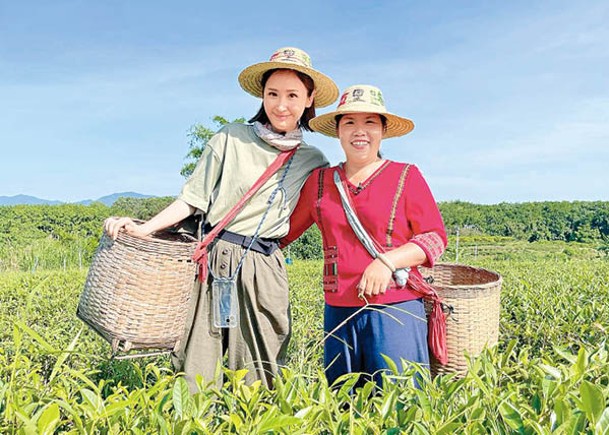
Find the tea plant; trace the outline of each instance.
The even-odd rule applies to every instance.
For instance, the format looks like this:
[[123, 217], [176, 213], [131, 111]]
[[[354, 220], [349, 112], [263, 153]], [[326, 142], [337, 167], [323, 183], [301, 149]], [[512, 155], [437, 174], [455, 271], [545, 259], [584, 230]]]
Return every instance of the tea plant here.
[[167, 357], [124, 361], [109, 360], [110, 346], [86, 327], [74, 315], [86, 272], [81, 270], [4, 273], [0, 279], [0, 433], [297, 433], [306, 434], [349, 433], [357, 434], [398, 433], [609, 433], [609, 346], [605, 338], [609, 322], [609, 262], [602, 259], [536, 255], [532, 260], [522, 256], [501, 260], [492, 255], [471, 259], [472, 263], [500, 272], [504, 278], [499, 343], [471, 360], [469, 373], [461, 379], [451, 374], [430, 379], [426, 372], [420, 372], [421, 389], [413, 387], [416, 368], [403, 368], [399, 360], [380, 391], [371, 382], [352, 393], [356, 375], [345, 375], [340, 386], [330, 387], [323, 376], [321, 262], [297, 262], [289, 268], [293, 321], [293, 332], [288, 362], [272, 389], [243, 383], [244, 371], [226, 372], [223, 388], [200, 384], [198, 393], [191, 394], [183, 378], [170, 368]]

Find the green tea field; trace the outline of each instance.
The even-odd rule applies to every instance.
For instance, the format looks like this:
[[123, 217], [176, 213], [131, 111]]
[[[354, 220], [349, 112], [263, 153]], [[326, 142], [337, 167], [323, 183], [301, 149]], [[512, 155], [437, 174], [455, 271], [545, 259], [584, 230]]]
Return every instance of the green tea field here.
[[[201, 385], [201, 391], [191, 396], [183, 379], [173, 371], [166, 356], [129, 360], [110, 360], [110, 346], [76, 318], [75, 311], [86, 275], [86, 268], [55, 268], [32, 271], [7, 271], [0, 275], [0, 433], [169, 433], [283, 433], [287, 434], [508, 433], [539, 434], [609, 433], [609, 346], [606, 339], [609, 326], [609, 261], [583, 245], [514, 243], [480, 239], [461, 246], [459, 262], [498, 271], [503, 277], [499, 344], [471, 360], [468, 375], [462, 378], [446, 375], [430, 379], [426, 373], [421, 390], [411, 386], [412, 368], [402, 372], [399, 361], [382, 391], [375, 393], [372, 383], [350, 395], [353, 376], [337, 390], [327, 385], [322, 370], [323, 335], [322, 330], [323, 303], [320, 262], [298, 260], [288, 267], [294, 324], [287, 365], [272, 389], [242, 383], [242, 372], [228, 372], [222, 390]], [[456, 259], [454, 249], [447, 252], [445, 261]]]

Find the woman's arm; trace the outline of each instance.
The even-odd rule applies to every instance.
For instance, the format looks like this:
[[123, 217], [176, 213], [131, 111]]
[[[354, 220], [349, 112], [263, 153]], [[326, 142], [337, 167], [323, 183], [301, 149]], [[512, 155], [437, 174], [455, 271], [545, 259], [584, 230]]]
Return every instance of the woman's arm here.
[[204, 149], [190, 178], [186, 181], [178, 198], [163, 210], [144, 224], [138, 225], [130, 217], [110, 217], [104, 223], [104, 229], [115, 240], [121, 228], [133, 236], [143, 238], [156, 231], [175, 225], [194, 213], [198, 208], [205, 215], [208, 211], [211, 196], [215, 186], [222, 175], [221, 161], [226, 148], [228, 139], [230, 135], [228, 126], [225, 126], [211, 138]]
[[318, 172], [316, 170], [311, 173], [307, 179], [301, 190], [298, 202], [290, 217], [289, 231], [287, 235], [280, 239], [280, 246], [282, 249], [300, 237], [313, 223], [312, 211], [315, 207], [315, 199], [310, 195], [314, 192], [317, 185]]
[[430, 189], [417, 167], [413, 165], [410, 169], [404, 194], [406, 195], [406, 208], [405, 213], [414, 234], [411, 240], [403, 245], [385, 253], [386, 263], [378, 258], [371, 262], [365, 270], [358, 286], [361, 292], [366, 295], [376, 295], [385, 292], [392, 280], [392, 269], [423, 265], [431, 267], [444, 251], [447, 241], [445, 229], [441, 215]]
[[147, 236], [154, 232], [171, 226], [176, 224], [194, 213], [196, 209], [184, 201], [180, 199], [176, 200], [148, 221], [140, 225], [136, 224], [130, 217], [111, 217], [105, 220], [104, 224], [104, 228], [110, 237], [116, 239], [120, 230], [123, 229], [129, 234], [133, 236], [142, 238]]

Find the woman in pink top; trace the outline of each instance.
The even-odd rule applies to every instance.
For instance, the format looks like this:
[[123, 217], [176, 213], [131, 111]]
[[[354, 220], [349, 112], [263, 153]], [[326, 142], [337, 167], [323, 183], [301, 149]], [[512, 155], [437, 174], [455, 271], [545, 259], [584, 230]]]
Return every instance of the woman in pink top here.
[[[409, 284], [400, 288], [392, 278], [395, 268], [411, 268], [410, 275], [420, 276], [417, 266], [422, 265], [431, 267], [444, 251], [447, 243], [443, 221], [433, 196], [420, 171], [415, 165], [395, 162], [382, 158], [380, 151], [381, 139], [405, 135], [414, 128], [412, 121], [387, 112], [381, 92], [378, 88], [366, 85], [356, 85], [344, 90], [336, 111], [314, 118], [310, 124], [312, 129], [332, 137], [339, 137], [346, 161], [334, 167], [316, 169], [309, 177], [303, 188], [298, 204], [290, 219], [290, 233], [281, 241], [284, 246], [297, 238], [314, 222], [322, 232], [324, 255], [323, 287], [325, 294], [324, 330], [329, 336], [323, 345], [327, 379], [332, 383], [343, 373], [359, 372], [369, 375], [380, 385], [382, 372], [389, 367], [383, 356], [390, 357], [399, 367], [401, 360], [428, 365], [427, 324], [422, 298]], [[384, 252], [384, 256], [374, 259], [357, 237], [349, 223], [334, 178], [335, 172], [339, 175], [362, 226]]]

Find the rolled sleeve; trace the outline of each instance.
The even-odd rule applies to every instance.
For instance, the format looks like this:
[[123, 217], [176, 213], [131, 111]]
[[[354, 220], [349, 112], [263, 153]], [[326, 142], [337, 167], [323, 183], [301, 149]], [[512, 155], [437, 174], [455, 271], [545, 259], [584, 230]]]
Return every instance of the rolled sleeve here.
[[434, 232], [415, 235], [410, 241], [418, 246], [426, 253], [427, 260], [422, 266], [429, 267], [433, 267], [435, 263], [445, 251], [446, 245], [441, 236]]

